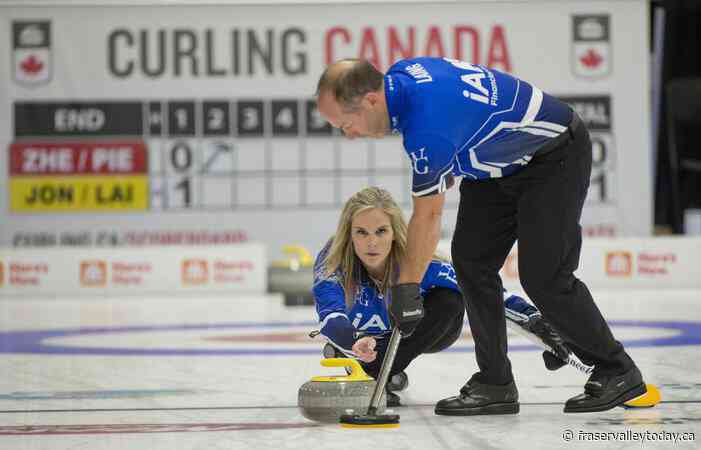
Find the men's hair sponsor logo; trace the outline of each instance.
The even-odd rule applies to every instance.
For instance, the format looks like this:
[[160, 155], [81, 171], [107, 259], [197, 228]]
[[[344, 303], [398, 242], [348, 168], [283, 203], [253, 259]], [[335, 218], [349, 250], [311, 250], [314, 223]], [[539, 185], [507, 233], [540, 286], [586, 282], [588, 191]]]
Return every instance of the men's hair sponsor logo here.
[[674, 270], [678, 264], [678, 256], [676, 252], [672, 251], [641, 251], [637, 256], [637, 271], [639, 275], [649, 278], [658, 277], [665, 277], [670, 275]]
[[212, 265], [213, 269], [212, 279], [214, 283], [231, 283], [238, 284], [244, 282], [248, 276], [248, 274], [253, 272], [255, 269], [255, 264], [253, 261], [245, 260], [235, 260], [231, 261], [221, 260], [215, 260]]
[[631, 252], [625, 251], [611, 251], [606, 253], [605, 264], [605, 269], [607, 276], [622, 277], [630, 277], [633, 272], [633, 258]]
[[82, 286], [97, 287], [101, 287], [107, 285], [107, 262], [100, 260], [95, 260], [91, 261], [81, 261], [80, 266], [80, 281]]
[[51, 37], [51, 21], [16, 21], [12, 23], [13, 52], [12, 56], [13, 78], [17, 83], [28, 85], [37, 85], [44, 84], [50, 81], [52, 72]]
[[612, 63], [612, 52], [610, 42], [610, 15], [572, 15], [572, 47], [571, 56], [573, 73], [577, 76], [587, 78], [600, 78], [610, 75]]
[[192, 285], [198, 285], [207, 283], [209, 279], [208, 261], [200, 259], [187, 259], [182, 261], [181, 268], [181, 277], [183, 284]]

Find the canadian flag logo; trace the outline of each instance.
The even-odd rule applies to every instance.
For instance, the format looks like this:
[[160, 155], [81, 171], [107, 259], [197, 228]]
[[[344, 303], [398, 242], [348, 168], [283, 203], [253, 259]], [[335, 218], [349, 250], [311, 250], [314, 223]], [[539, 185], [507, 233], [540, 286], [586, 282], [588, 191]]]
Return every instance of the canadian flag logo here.
[[198, 285], [207, 283], [209, 279], [208, 268], [208, 264], [206, 260], [198, 259], [187, 259], [182, 262], [181, 271], [181, 277], [183, 284], [192, 285]]
[[603, 58], [597, 53], [595, 49], [589, 48], [586, 54], [580, 57], [580, 62], [588, 68], [595, 69], [603, 63]]
[[47, 21], [16, 21], [12, 23], [13, 35], [13, 77], [16, 82], [28, 86], [44, 84], [50, 81], [52, 73], [51, 68], [52, 55], [51, 50], [51, 23]]
[[590, 78], [601, 78], [610, 75], [612, 55], [610, 40], [610, 15], [573, 15], [572, 20], [572, 69], [574, 74], [579, 77]]
[[26, 58], [20, 62], [20, 70], [28, 76], [34, 76], [38, 73], [44, 68], [45, 64], [35, 54], [31, 54]]

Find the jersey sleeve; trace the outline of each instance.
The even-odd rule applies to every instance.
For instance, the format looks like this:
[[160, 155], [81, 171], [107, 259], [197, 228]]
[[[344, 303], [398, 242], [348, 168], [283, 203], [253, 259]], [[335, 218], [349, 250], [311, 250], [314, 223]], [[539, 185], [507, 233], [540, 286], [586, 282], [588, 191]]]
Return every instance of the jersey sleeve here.
[[527, 321], [532, 316], [540, 313], [538, 309], [523, 298], [514, 293], [504, 290], [503, 293], [505, 312], [507, 316], [518, 322]]
[[422, 294], [435, 288], [448, 288], [460, 292], [454, 268], [451, 263], [434, 259], [430, 263], [427, 269], [421, 284]]
[[353, 355], [351, 350], [355, 340], [355, 330], [347, 315], [345, 301], [345, 293], [340, 280], [339, 274], [326, 274], [322, 263], [328, 250], [328, 244], [317, 257], [314, 267], [314, 281], [312, 290], [320, 326], [320, 333], [335, 347], [346, 354]]
[[405, 137], [404, 142], [405, 150], [410, 159], [412, 167], [412, 194], [418, 197], [439, 194], [448, 190], [454, 184], [453, 173], [456, 150], [454, 145], [447, 140], [435, 134], [417, 133]]

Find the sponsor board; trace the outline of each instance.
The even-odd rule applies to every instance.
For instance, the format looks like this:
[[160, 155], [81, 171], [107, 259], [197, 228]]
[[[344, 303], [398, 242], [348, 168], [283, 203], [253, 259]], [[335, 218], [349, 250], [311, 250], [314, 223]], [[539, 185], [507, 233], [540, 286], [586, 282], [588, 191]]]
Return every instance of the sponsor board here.
[[222, 245], [215, 247], [187, 247], [177, 246], [135, 249], [24, 249], [20, 250], [4, 249], [0, 252], [0, 291], [4, 294], [27, 295], [46, 294], [57, 295], [95, 294], [104, 295], [127, 293], [230, 292], [266, 292], [267, 265], [264, 245], [255, 243], [236, 245]]
[[[573, 273], [591, 289], [608, 288], [682, 288], [697, 289], [701, 288], [701, 267], [695, 262], [701, 249], [701, 238], [687, 237], [657, 237], [648, 239], [636, 238], [590, 238], [583, 241], [578, 269]], [[505, 289], [522, 290], [518, 273], [518, 248], [516, 244], [505, 260], [500, 272]], [[439, 244], [439, 250], [443, 251], [450, 250], [450, 241], [443, 240]]]

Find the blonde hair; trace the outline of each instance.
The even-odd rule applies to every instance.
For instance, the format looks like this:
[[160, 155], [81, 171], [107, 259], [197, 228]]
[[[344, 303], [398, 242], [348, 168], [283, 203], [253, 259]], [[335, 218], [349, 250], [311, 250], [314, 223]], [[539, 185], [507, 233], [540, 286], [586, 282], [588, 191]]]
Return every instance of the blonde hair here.
[[[366, 270], [361, 261], [355, 253], [351, 236], [351, 228], [354, 218], [362, 212], [377, 207], [389, 216], [393, 234], [393, 240], [380, 289], [381, 293], [386, 294], [390, 285], [399, 272], [399, 263], [406, 255], [408, 226], [398, 205], [387, 190], [377, 187], [367, 187], [355, 193], [345, 204], [340, 217], [335, 235], [331, 239], [331, 244], [323, 263], [327, 276], [340, 271], [341, 282], [344, 289], [347, 308], [351, 308], [362, 275]], [[436, 255], [440, 260], [445, 258]]]

